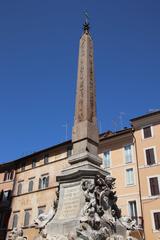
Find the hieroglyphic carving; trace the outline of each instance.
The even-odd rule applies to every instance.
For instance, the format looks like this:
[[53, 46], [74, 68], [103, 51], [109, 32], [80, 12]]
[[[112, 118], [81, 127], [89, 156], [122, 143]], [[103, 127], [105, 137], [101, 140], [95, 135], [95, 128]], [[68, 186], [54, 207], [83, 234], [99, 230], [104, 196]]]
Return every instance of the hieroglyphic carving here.
[[[82, 38], [80, 44], [79, 66], [79, 70], [77, 85], [77, 92], [76, 111], [75, 120], [79, 122], [86, 120], [93, 122], [93, 120], [96, 115], [95, 93], [95, 83], [94, 76], [93, 55], [93, 48], [92, 41], [89, 35], [85, 34]], [[88, 102], [84, 102], [84, 99], [86, 94], [87, 94], [86, 98]], [[86, 111], [85, 107], [86, 108], [88, 109]]]
[[90, 111], [89, 113], [88, 120], [91, 122], [93, 122], [93, 118], [95, 115], [95, 103], [94, 105], [95, 100], [95, 96], [94, 81], [95, 81], [94, 79], [93, 64], [93, 52], [92, 43], [90, 39], [90, 44], [89, 59], [90, 66], [89, 67], [89, 75], [90, 73], [89, 78], [90, 78], [89, 81], [89, 86], [90, 102], [90, 109], [89, 107]]
[[84, 100], [83, 102], [84, 94], [84, 64], [85, 48], [85, 38], [83, 38], [82, 41], [82, 43], [80, 47], [80, 61], [79, 72], [80, 76], [78, 77], [80, 77], [79, 82], [79, 88], [77, 94], [78, 94], [77, 98], [78, 97], [77, 103], [77, 107], [76, 111], [77, 109], [78, 119], [76, 119], [80, 122], [84, 120]]

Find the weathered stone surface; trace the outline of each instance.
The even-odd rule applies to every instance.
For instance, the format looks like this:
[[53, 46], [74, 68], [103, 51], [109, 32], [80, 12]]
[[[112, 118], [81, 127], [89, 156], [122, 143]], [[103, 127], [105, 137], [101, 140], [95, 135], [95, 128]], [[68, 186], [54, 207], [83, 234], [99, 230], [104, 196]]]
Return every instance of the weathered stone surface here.
[[8, 240], [26, 240], [28, 239], [24, 236], [23, 232], [23, 229], [21, 228], [14, 228], [10, 235], [9, 234]]
[[75, 112], [74, 125], [72, 133], [73, 149], [73, 154], [82, 153], [86, 151], [86, 150], [93, 154], [97, 154], [97, 149], [99, 140], [98, 136], [98, 132], [96, 114], [96, 96], [95, 85], [94, 72], [93, 49], [93, 43], [89, 32], [84, 32], [80, 40], [79, 52], [78, 71], [77, 82], [76, 103]]
[[73, 150], [73, 155], [68, 160], [71, 166], [62, 171], [61, 175], [57, 176], [57, 181], [60, 185], [60, 191], [58, 207], [54, 217], [44, 224], [41, 225], [39, 236], [36, 240], [108, 240], [115, 240], [122, 239], [126, 240], [126, 227], [115, 220], [121, 218], [121, 213], [116, 203], [117, 199], [114, 187], [115, 179], [108, 175], [107, 171], [101, 168], [100, 169], [101, 160], [98, 156], [97, 150], [98, 148], [98, 132], [96, 114], [96, 101], [93, 59], [93, 45], [91, 37], [89, 33], [89, 27], [87, 23], [85, 23], [84, 33], [80, 40], [78, 71], [77, 85], [76, 102], [74, 125], [72, 134]]
[[61, 197], [60, 199], [58, 208], [57, 213], [55, 217], [55, 219], [62, 220], [69, 219], [67, 220], [77, 218], [79, 214], [81, 202], [81, 199], [80, 182], [76, 182], [78, 183], [66, 184], [62, 184], [61, 187]]

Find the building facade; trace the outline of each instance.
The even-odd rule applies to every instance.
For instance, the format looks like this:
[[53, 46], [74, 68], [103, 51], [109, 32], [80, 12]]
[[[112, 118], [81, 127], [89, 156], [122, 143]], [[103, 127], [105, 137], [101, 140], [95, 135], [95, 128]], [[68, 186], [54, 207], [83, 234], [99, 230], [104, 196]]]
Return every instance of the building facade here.
[[[99, 135], [96, 125], [95, 83], [94, 85], [93, 49], [92, 40], [89, 33], [89, 26], [84, 24], [84, 33], [80, 41], [80, 50], [79, 59], [78, 78], [75, 121], [72, 140], [60, 144], [40, 151], [25, 157], [6, 163], [0, 165], [0, 240], [10, 239], [10, 234], [13, 228], [22, 227], [24, 231], [24, 235], [30, 240], [34, 240], [38, 230], [34, 228], [34, 219], [40, 214], [44, 212], [48, 212], [53, 205], [58, 187], [56, 180], [56, 176], [60, 174], [62, 170], [69, 166], [68, 159], [72, 154], [72, 145], [75, 154], [79, 153], [80, 150], [87, 151], [91, 153], [95, 153], [98, 147], [98, 153], [102, 160], [102, 167], [106, 169], [112, 176], [116, 178], [116, 188], [118, 199], [118, 206], [121, 208], [123, 216], [129, 216], [136, 221], [139, 226], [144, 229], [145, 236], [145, 240], [159, 239], [160, 235], [160, 111], [144, 115], [131, 120], [131, 127], [117, 132], [113, 132], [109, 131]], [[81, 80], [87, 77], [88, 78], [84, 87]], [[81, 145], [77, 144], [80, 138]], [[85, 131], [80, 131], [84, 127]]]
[[[138, 225], [144, 227], [145, 240], [159, 239], [160, 235], [160, 111], [151, 113], [135, 118], [131, 120], [131, 127], [117, 132], [109, 131], [99, 135], [99, 155], [102, 159], [102, 166], [110, 172], [110, 174], [116, 178], [116, 188], [118, 199], [118, 206], [121, 208], [123, 216], [129, 216], [136, 221]], [[72, 142], [68, 141], [9, 163], [0, 164], [0, 187], [1, 191], [0, 206], [0, 239], [5, 239], [6, 231], [10, 232], [13, 228], [23, 226], [25, 236], [32, 240], [38, 231], [33, 227], [34, 219], [39, 214], [43, 212], [47, 212], [53, 204], [58, 186], [56, 180], [56, 176], [65, 168], [69, 165], [67, 159], [72, 153]]]

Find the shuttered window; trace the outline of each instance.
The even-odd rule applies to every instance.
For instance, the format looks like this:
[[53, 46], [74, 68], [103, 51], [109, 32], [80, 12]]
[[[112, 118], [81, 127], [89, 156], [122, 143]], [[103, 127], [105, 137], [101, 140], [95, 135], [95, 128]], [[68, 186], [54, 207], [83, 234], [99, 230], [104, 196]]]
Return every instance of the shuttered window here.
[[44, 157], [44, 164], [47, 164], [49, 159], [49, 155], [47, 153]]
[[33, 180], [31, 180], [29, 181], [28, 192], [32, 192], [33, 190]]
[[111, 164], [111, 154], [110, 150], [106, 150], [103, 155], [103, 162], [104, 168], [109, 168]]
[[16, 228], [18, 224], [18, 214], [16, 212], [13, 216], [13, 219], [12, 228]]
[[160, 230], [160, 212], [156, 212], [152, 215], [154, 216], [154, 220], [155, 230]]
[[36, 159], [33, 159], [32, 162], [32, 168], [35, 168], [36, 166]]
[[22, 192], [22, 183], [20, 183], [18, 184], [17, 195], [20, 195]]
[[25, 163], [22, 163], [21, 167], [21, 171], [25, 171]]
[[11, 180], [13, 179], [14, 171], [12, 170], [8, 172], [6, 171], [4, 174], [4, 179], [2, 180], [6, 181]]
[[3, 192], [2, 201], [6, 201], [10, 199], [11, 195], [11, 190], [7, 191], [5, 191]]
[[39, 189], [43, 189], [48, 187], [49, 185], [49, 176], [44, 176], [40, 178], [39, 181]]
[[127, 169], [126, 172], [126, 181], [127, 185], [133, 185], [134, 183], [134, 175], [133, 168], [129, 168], [131, 169]]
[[137, 222], [137, 210], [136, 201], [129, 201], [128, 205], [129, 203], [129, 213], [132, 220], [136, 220]]
[[144, 127], [143, 130], [144, 139], [151, 137], [152, 137], [152, 135], [151, 126], [146, 126], [148, 127]]
[[156, 164], [155, 163], [155, 159], [154, 148], [149, 148], [151, 149], [147, 149], [145, 150], [146, 154], [146, 160], [148, 165]]
[[24, 222], [24, 226], [29, 226], [30, 218], [30, 210], [25, 210]]
[[160, 194], [159, 187], [158, 177], [151, 177], [153, 178], [149, 178], [150, 186], [150, 191], [152, 196], [159, 195]]
[[127, 145], [124, 147], [125, 155], [125, 163], [131, 163], [132, 161], [132, 147], [131, 146], [133, 145]]

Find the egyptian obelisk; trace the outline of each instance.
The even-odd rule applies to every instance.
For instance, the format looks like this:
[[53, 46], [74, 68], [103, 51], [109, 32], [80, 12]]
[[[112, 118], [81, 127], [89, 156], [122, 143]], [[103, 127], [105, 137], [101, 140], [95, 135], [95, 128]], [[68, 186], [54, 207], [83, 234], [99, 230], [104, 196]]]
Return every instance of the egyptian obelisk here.
[[93, 42], [89, 30], [89, 23], [85, 22], [83, 30], [83, 34], [80, 40], [79, 53], [78, 66], [77, 89], [76, 94], [76, 98], [75, 115], [73, 131], [72, 135], [73, 149], [73, 155], [78, 153], [87, 151], [93, 154], [97, 155], [97, 147], [99, 139], [98, 132], [96, 114], [96, 91], [95, 86], [94, 69], [93, 46]]
[[62, 171], [60, 175], [56, 177], [57, 183], [59, 183], [58, 200], [47, 216], [45, 214], [44, 219], [38, 219], [41, 223], [39, 226], [40, 231], [37, 240], [97, 240], [104, 240], [127, 239], [127, 229], [119, 219], [121, 218], [121, 212], [116, 203], [117, 201], [116, 191], [114, 191], [115, 178], [111, 177], [106, 170], [100, 167], [102, 162], [98, 155], [99, 135], [97, 126], [96, 107], [96, 94], [94, 72], [93, 43], [90, 33], [88, 20], [86, 20], [83, 26], [83, 33], [80, 40], [78, 64], [77, 86], [74, 123], [72, 134], [73, 152], [71, 156], [67, 159], [70, 164], [70, 166]]
[[108, 173], [99, 166], [103, 163], [98, 156], [98, 149], [99, 137], [97, 125], [96, 110], [96, 94], [94, 72], [93, 43], [89, 30], [89, 24], [86, 20], [83, 26], [83, 33], [80, 41], [78, 63], [77, 88], [76, 95], [75, 113], [73, 130], [72, 132], [73, 154], [68, 159], [70, 166], [62, 171], [61, 175], [57, 177], [57, 182], [59, 183], [60, 187], [58, 207], [55, 215], [53, 219], [46, 227], [48, 233], [52, 236], [59, 236], [59, 235], [67, 236], [71, 232], [75, 232], [80, 225], [81, 211], [85, 204], [85, 197], [82, 188], [82, 183], [88, 179], [94, 182], [96, 176], [106, 176]]

